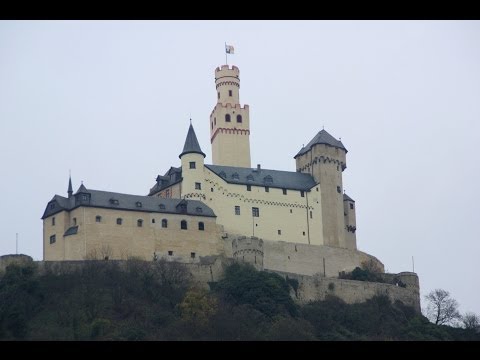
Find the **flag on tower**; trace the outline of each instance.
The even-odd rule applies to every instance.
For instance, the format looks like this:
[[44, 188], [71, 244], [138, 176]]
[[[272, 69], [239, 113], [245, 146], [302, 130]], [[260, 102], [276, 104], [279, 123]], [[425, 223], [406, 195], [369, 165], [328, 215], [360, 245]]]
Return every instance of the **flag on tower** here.
[[231, 45], [225, 45], [226, 53], [229, 54], [234, 54], [234, 47]]

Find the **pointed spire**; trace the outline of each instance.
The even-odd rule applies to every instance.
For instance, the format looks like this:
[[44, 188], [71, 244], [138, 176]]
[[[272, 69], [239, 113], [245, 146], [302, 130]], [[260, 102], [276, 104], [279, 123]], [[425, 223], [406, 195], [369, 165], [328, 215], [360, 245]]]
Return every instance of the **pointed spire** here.
[[187, 135], [182, 153], [179, 156], [179, 158], [188, 153], [197, 153], [203, 155], [205, 158], [206, 156], [202, 151], [201, 149], [194, 130], [192, 124], [190, 124], [189, 129]]
[[71, 178], [71, 173], [69, 173], [69, 180], [68, 189], [67, 194], [68, 192], [68, 198], [72, 198], [71, 197], [73, 193], [73, 190]]

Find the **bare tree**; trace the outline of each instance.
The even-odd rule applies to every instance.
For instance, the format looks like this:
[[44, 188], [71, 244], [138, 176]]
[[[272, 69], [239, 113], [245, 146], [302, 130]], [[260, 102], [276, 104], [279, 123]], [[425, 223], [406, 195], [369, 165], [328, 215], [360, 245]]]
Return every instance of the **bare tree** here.
[[473, 330], [477, 332], [480, 332], [480, 317], [474, 313], [470, 312], [467, 312], [462, 318], [463, 326], [464, 324], [465, 329], [469, 330]]
[[100, 250], [100, 254], [102, 259], [107, 260], [113, 255], [113, 250], [110, 245], [107, 245], [103, 244]]
[[462, 318], [458, 310], [458, 302], [454, 299], [450, 297], [450, 293], [448, 291], [441, 289], [435, 289], [425, 296], [425, 298], [428, 302], [427, 309], [427, 316], [431, 322], [435, 323], [436, 325], [451, 324], [458, 320]]

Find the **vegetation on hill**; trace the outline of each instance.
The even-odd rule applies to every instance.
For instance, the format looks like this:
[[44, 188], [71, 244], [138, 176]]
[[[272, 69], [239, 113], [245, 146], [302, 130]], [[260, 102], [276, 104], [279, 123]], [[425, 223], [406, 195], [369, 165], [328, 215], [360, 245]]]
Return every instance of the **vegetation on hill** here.
[[249, 265], [232, 264], [226, 271], [225, 278], [214, 285], [210, 291], [192, 286], [187, 270], [181, 265], [162, 261], [151, 263], [131, 260], [122, 265], [112, 261], [90, 262], [76, 270], [38, 272], [34, 264], [26, 266], [10, 265], [0, 279], [0, 340], [24, 339], [29, 340], [480, 340], [480, 334], [474, 329], [464, 329], [434, 324], [401, 303], [392, 304], [386, 297], [380, 296], [360, 304], [349, 305], [334, 297], [301, 306], [295, 304], [290, 296], [295, 284], [273, 273], [259, 272]]

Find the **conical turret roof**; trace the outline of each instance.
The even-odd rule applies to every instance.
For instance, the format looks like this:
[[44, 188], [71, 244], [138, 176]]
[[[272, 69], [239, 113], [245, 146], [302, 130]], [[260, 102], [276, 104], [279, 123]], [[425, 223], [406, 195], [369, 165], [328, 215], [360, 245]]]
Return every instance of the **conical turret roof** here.
[[203, 153], [201, 149], [194, 130], [192, 125], [191, 123], [187, 134], [187, 135], [182, 153], [179, 155], [180, 159], [183, 155], [190, 153], [197, 153], [202, 155], [206, 157], [205, 153]]

